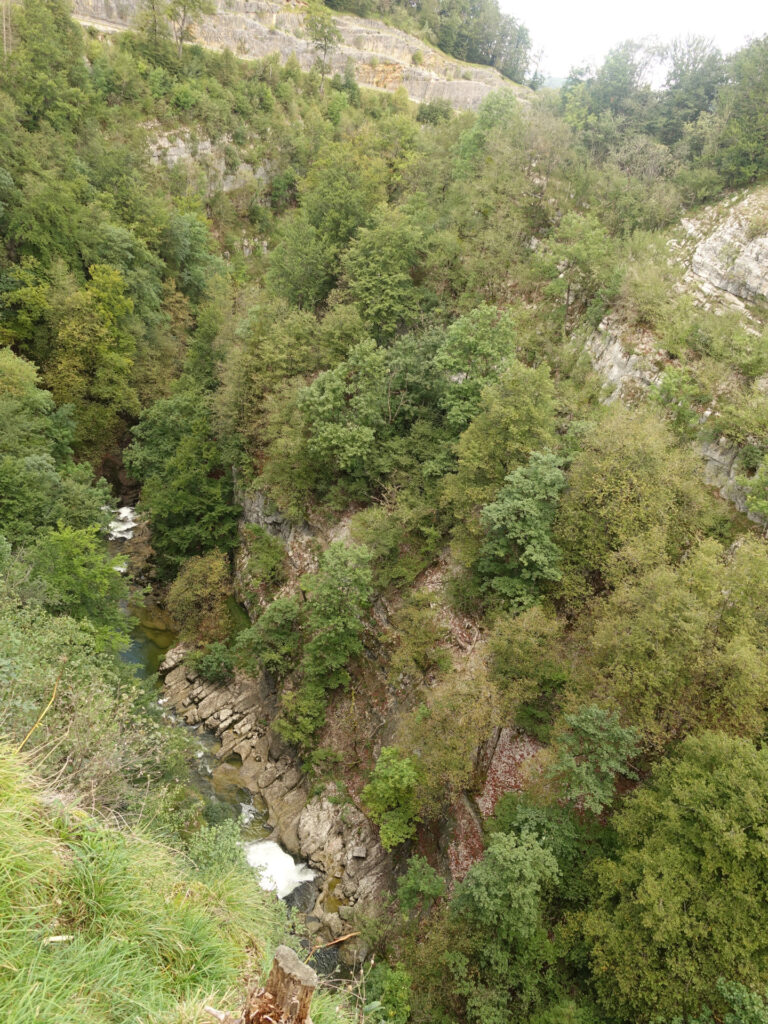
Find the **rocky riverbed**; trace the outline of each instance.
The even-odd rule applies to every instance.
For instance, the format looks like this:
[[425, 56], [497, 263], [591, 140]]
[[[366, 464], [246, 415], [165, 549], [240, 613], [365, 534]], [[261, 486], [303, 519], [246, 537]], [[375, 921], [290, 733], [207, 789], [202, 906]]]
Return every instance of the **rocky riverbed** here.
[[[329, 941], [354, 930], [350, 923], [357, 912], [371, 910], [391, 882], [391, 860], [379, 843], [375, 828], [355, 805], [328, 785], [321, 794], [312, 794], [290, 751], [268, 726], [274, 694], [266, 676], [256, 680], [238, 673], [228, 685], [214, 685], [203, 680], [185, 663], [186, 647], [179, 646], [169, 651], [159, 670], [164, 679], [164, 703], [189, 725], [202, 727], [219, 738], [221, 746], [216, 755], [219, 761], [233, 763], [239, 785], [265, 804], [274, 839], [293, 856], [302, 859], [319, 874], [311, 890], [307, 922], [310, 931]], [[341, 950], [342, 959], [350, 963], [366, 952], [359, 941], [351, 940]]]

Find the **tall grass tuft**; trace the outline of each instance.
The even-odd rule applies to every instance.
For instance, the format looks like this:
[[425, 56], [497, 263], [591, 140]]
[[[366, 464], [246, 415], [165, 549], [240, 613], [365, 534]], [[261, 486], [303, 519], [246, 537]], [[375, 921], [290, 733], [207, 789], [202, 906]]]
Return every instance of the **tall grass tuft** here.
[[0, 746], [0, 1019], [6, 1024], [130, 1024], [155, 1024], [195, 1020], [204, 1002], [227, 1004], [248, 970], [262, 962], [285, 928], [283, 907], [241, 870], [201, 875], [185, 859], [155, 841], [45, 800], [29, 778], [23, 760]]

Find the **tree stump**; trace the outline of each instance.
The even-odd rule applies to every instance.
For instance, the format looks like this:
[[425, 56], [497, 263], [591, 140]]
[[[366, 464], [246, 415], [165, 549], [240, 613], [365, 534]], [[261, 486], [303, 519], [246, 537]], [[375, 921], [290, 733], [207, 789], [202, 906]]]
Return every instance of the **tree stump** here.
[[291, 948], [280, 945], [275, 951], [273, 963], [265, 988], [252, 993], [243, 1016], [244, 1024], [311, 1024], [309, 1013], [311, 1000], [318, 981], [316, 972], [301, 961]]

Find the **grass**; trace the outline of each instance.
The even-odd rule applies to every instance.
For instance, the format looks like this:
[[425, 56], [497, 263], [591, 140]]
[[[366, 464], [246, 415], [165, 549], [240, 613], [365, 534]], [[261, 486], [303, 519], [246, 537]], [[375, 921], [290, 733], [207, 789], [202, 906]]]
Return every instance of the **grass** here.
[[[190, 1024], [207, 1019], [201, 1009], [206, 1004], [236, 1009], [245, 977], [261, 973], [269, 961], [273, 945], [284, 937], [286, 922], [283, 906], [242, 870], [198, 873], [183, 856], [142, 835], [99, 820], [50, 799], [30, 779], [25, 761], [0, 745], [0, 1019], [6, 1024]], [[317, 1022], [349, 1019], [326, 994], [318, 999]]]

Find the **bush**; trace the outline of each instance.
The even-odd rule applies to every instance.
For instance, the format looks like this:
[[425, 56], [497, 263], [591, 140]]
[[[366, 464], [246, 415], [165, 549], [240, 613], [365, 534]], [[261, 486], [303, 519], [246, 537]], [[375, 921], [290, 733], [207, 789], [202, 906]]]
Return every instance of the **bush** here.
[[212, 642], [205, 649], [193, 652], [187, 659], [189, 667], [198, 672], [203, 679], [214, 684], [223, 685], [228, 683], [232, 680], [234, 669], [234, 654], [223, 642]]
[[280, 540], [272, 536], [259, 525], [249, 525], [246, 529], [247, 573], [256, 585], [271, 588], [279, 586], [285, 578], [285, 550]]
[[208, 554], [194, 557], [185, 562], [178, 576], [169, 589], [167, 600], [168, 611], [178, 626], [180, 638], [185, 641], [204, 643], [225, 640], [233, 628], [227, 602], [232, 592], [228, 559], [222, 551], [214, 550]]
[[416, 835], [416, 823], [420, 820], [417, 813], [416, 793], [417, 773], [414, 762], [395, 747], [384, 747], [376, 763], [370, 780], [361, 793], [361, 800], [368, 810], [371, 817], [379, 826], [382, 846], [388, 851]]
[[402, 910], [409, 915], [418, 908], [421, 913], [428, 912], [434, 902], [442, 897], [445, 892], [446, 886], [445, 882], [423, 856], [415, 855], [409, 858], [406, 874], [397, 880], [397, 894]]

